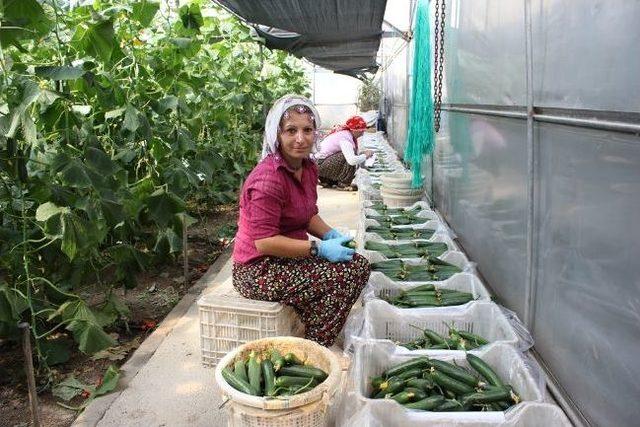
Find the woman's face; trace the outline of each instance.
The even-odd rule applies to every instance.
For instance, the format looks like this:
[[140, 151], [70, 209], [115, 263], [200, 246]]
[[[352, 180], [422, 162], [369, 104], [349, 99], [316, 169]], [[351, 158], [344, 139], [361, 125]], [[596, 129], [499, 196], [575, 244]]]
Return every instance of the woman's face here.
[[354, 138], [356, 139], [360, 137], [364, 134], [364, 130], [353, 130], [351, 131]]
[[314, 122], [308, 113], [300, 113], [296, 111], [289, 111], [287, 117], [283, 117], [281, 124], [279, 136], [280, 144], [280, 150], [284, 157], [291, 163], [299, 163], [303, 159], [308, 157], [313, 147], [316, 131]]

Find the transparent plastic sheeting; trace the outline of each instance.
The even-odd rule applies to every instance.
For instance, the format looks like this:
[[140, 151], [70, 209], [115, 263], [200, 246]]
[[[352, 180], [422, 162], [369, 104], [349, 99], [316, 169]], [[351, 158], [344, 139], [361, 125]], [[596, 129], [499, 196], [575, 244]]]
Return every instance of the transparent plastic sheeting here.
[[[395, 307], [381, 300], [371, 300], [361, 309], [352, 311], [344, 328], [345, 342], [344, 347], [346, 355], [352, 352], [356, 342], [363, 340], [380, 340], [398, 343], [408, 342], [422, 336], [422, 331], [418, 328], [428, 328], [444, 336], [449, 334], [449, 326], [481, 336], [491, 343], [498, 342], [514, 346], [521, 351], [526, 351], [533, 346], [533, 338], [514, 313], [490, 301], [477, 301], [463, 306], [445, 307], [433, 309], [410, 309]], [[419, 353], [437, 351], [435, 350], [410, 350], [398, 345], [398, 352]], [[449, 352], [453, 350], [440, 350]]]
[[[505, 411], [483, 412], [439, 412], [408, 410], [391, 399], [371, 399], [367, 397], [371, 392], [370, 378], [375, 377], [391, 366], [404, 362], [417, 356], [399, 350], [393, 343], [376, 341], [363, 341], [356, 344], [354, 356], [348, 374], [348, 383], [338, 412], [337, 426], [405, 426], [409, 425], [450, 426], [479, 426], [498, 425], [503, 426], [542, 425], [567, 427], [571, 425], [560, 409], [552, 405], [541, 405], [544, 401], [545, 380], [539, 366], [528, 357], [511, 346], [503, 344], [493, 344], [482, 349], [469, 351], [490, 365], [505, 382], [511, 385], [524, 401]], [[458, 353], [429, 352], [430, 357], [467, 367], [466, 357]], [[533, 404], [540, 408], [526, 411], [526, 407]]]
[[[443, 102], [465, 104], [504, 105], [526, 105], [526, 85], [525, 72], [526, 68], [524, 18], [524, 2], [455, 1], [452, 7], [457, 10], [456, 19], [449, 19], [444, 33], [456, 36], [452, 39], [446, 38], [445, 55], [446, 73], [449, 78], [444, 79], [446, 86], [443, 91]], [[456, 28], [451, 28], [452, 22], [456, 22]], [[542, 58], [546, 53], [541, 53]]]

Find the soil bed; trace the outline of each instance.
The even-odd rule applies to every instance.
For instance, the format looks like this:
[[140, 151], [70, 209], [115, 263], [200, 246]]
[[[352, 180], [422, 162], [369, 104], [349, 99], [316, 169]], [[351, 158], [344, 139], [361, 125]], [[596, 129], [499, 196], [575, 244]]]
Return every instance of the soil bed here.
[[[57, 383], [72, 374], [84, 384], [98, 385], [109, 365], [121, 366], [181, 299], [189, 289], [207, 270], [229, 243], [234, 234], [237, 215], [237, 205], [217, 206], [214, 211], [202, 216], [196, 216], [199, 221], [188, 230], [188, 258], [191, 276], [186, 281], [183, 275], [183, 260], [181, 256], [175, 262], [163, 264], [138, 275], [138, 287], [128, 290], [118, 289], [117, 295], [126, 302], [131, 312], [131, 317], [127, 322], [106, 330], [118, 341], [118, 345], [96, 356], [85, 355], [76, 350], [66, 363], [53, 367], [53, 380]], [[31, 420], [25, 376], [23, 369], [24, 360], [21, 347], [15, 343], [0, 340], [0, 427], [25, 427], [31, 425]], [[66, 427], [72, 424], [78, 413], [60, 406], [49, 388], [39, 394], [42, 425], [50, 427]], [[94, 287], [89, 287], [79, 293], [90, 302], [93, 296], [102, 297], [102, 292]], [[72, 407], [82, 404], [84, 397], [79, 396], [66, 403]]]

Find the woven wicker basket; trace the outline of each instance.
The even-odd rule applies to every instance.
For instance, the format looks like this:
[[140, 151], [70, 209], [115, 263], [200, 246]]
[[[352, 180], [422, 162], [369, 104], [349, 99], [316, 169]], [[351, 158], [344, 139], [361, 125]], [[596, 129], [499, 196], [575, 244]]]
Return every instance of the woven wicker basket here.
[[[340, 362], [335, 354], [326, 348], [312, 341], [301, 338], [291, 337], [275, 337], [256, 340], [245, 344], [227, 354], [218, 364], [215, 371], [215, 377], [223, 395], [231, 399], [227, 405], [229, 413], [229, 425], [246, 427], [253, 426], [285, 426], [314, 427], [327, 425], [328, 419], [328, 407], [339, 387], [342, 374]], [[228, 366], [232, 366], [236, 359], [247, 357], [251, 351], [259, 352], [274, 348], [284, 354], [291, 352], [304, 361], [327, 372], [328, 376], [323, 382], [309, 391], [298, 395], [277, 397], [278, 398], [252, 396], [241, 392], [230, 386], [222, 377], [222, 370]]]

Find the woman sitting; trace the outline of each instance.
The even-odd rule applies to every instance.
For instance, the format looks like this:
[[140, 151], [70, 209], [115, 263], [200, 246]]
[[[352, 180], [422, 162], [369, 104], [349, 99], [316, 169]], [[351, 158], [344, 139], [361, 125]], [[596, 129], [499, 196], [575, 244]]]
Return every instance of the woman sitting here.
[[[302, 96], [288, 95], [276, 101], [268, 114], [265, 127], [262, 159], [249, 175], [242, 188], [238, 225], [233, 255], [233, 286], [246, 298], [279, 302], [293, 307], [306, 327], [305, 337], [326, 346], [332, 345], [343, 327], [350, 309], [359, 296], [369, 277], [370, 267], [366, 259], [343, 245], [352, 238], [342, 235], [325, 223], [318, 214], [317, 199], [318, 170], [316, 164], [308, 158], [316, 141], [319, 114], [311, 102]], [[322, 239], [318, 241], [308, 239], [307, 233]]]
[[345, 124], [332, 131], [321, 143], [319, 152], [314, 155], [318, 165], [320, 182], [323, 186], [330, 187], [335, 186], [345, 189], [350, 187], [355, 176], [356, 168], [364, 163], [367, 159], [373, 155], [373, 151], [367, 150], [362, 154], [356, 155], [358, 148], [357, 139], [362, 136], [367, 126], [363, 118], [359, 116], [353, 116], [347, 120]]

